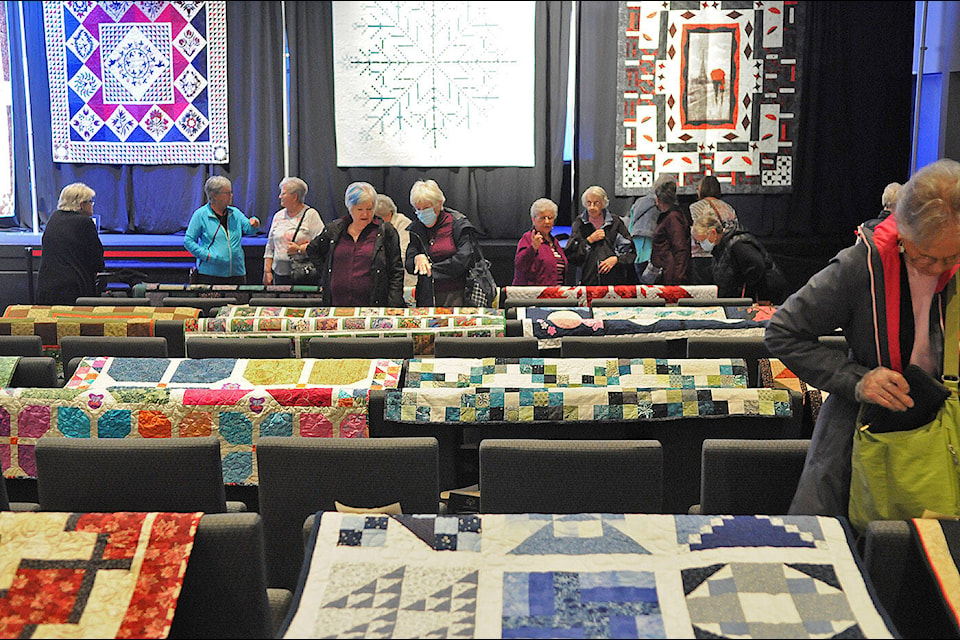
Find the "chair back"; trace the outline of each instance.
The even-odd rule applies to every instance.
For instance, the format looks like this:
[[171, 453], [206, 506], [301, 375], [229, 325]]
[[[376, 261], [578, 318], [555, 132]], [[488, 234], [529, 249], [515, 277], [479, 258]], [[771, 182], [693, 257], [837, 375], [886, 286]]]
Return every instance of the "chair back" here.
[[187, 357], [192, 359], [211, 358], [251, 358], [270, 359], [289, 358], [293, 357], [292, 344], [290, 338], [284, 337], [268, 338], [226, 337], [220, 338], [196, 336], [188, 336], [185, 340], [185, 352]]
[[64, 379], [69, 380], [75, 370], [80, 358], [85, 356], [92, 357], [104, 356], [123, 357], [168, 357], [167, 344], [165, 338], [157, 336], [125, 336], [121, 337], [91, 336], [64, 336], [60, 338], [61, 359], [64, 364]]
[[55, 388], [61, 386], [59, 378], [56, 360], [48, 355], [38, 357], [21, 357], [17, 363], [9, 386], [16, 388]]
[[251, 297], [248, 302], [249, 306], [289, 307], [305, 308], [322, 307], [328, 307], [321, 297], [270, 297], [263, 296], [259, 297]]
[[658, 513], [662, 511], [663, 480], [663, 457], [661, 444], [654, 440], [557, 440], [535, 439], [483, 439], [479, 446], [480, 480], [480, 513]]
[[0, 355], [7, 356], [22, 356], [39, 357], [44, 355], [43, 350], [43, 343], [40, 335], [0, 335]]
[[733, 337], [711, 336], [691, 336], [686, 339], [686, 357], [691, 358], [744, 358], [747, 364], [748, 382], [750, 387], [759, 387], [759, 359], [773, 357], [766, 346], [762, 335], [755, 336], [737, 336]]
[[671, 358], [670, 341], [652, 336], [642, 336], [620, 335], [618, 336], [566, 336], [561, 339], [561, 357], [596, 358]]
[[676, 301], [678, 306], [752, 306], [755, 302], [751, 297], [721, 297], [719, 298], [680, 298]]
[[398, 336], [394, 337], [312, 337], [309, 341], [309, 357], [314, 358], [375, 358], [408, 359], [415, 357], [415, 344], [412, 336]]
[[699, 509], [690, 509], [703, 514], [746, 515], [786, 515], [796, 491], [809, 446], [808, 439], [710, 439], [703, 440], [701, 462], [701, 485]]
[[532, 336], [504, 337], [466, 337], [438, 335], [434, 341], [434, 357], [441, 357], [484, 358], [489, 357], [520, 358], [532, 358], [541, 357], [538, 340]]
[[322, 510], [336, 511], [335, 501], [354, 508], [378, 508], [399, 502], [403, 513], [436, 514], [439, 508], [439, 448], [437, 439], [431, 437], [389, 438], [306, 438], [267, 436], [259, 438], [256, 453], [259, 476], [259, 505], [264, 521], [267, 549], [268, 584], [272, 587], [295, 589], [303, 558], [302, 527], [307, 516]]
[[216, 436], [178, 438], [39, 438], [35, 447], [38, 501], [42, 510], [80, 512], [148, 511], [223, 513], [227, 511], [219, 441]]
[[168, 296], [163, 298], [161, 307], [187, 307], [200, 309], [205, 317], [215, 316], [218, 309], [223, 306], [240, 304], [236, 297], [218, 297], [214, 298], [200, 297], [176, 297]]
[[151, 300], [146, 297], [137, 297], [135, 298], [123, 296], [102, 296], [98, 297], [90, 296], [82, 296], [75, 299], [75, 306], [153, 306]]

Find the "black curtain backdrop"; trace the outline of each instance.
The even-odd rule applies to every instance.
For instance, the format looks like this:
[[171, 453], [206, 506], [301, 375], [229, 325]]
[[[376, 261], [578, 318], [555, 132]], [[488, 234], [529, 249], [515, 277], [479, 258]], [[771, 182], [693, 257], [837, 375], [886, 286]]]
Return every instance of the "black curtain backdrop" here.
[[344, 194], [347, 185], [354, 181], [365, 181], [392, 198], [400, 211], [412, 217], [409, 195], [413, 183], [420, 179], [435, 179], [444, 193], [448, 206], [467, 215], [485, 237], [518, 239], [530, 226], [529, 207], [539, 197], [548, 197], [558, 202], [561, 197], [562, 159], [566, 105], [569, 38], [569, 2], [537, 1], [536, 6], [535, 153], [536, 165], [532, 167], [337, 167], [336, 160], [333, 60], [332, 7], [330, 3], [304, 2], [286, 2], [286, 10], [291, 72], [291, 173], [304, 179], [310, 188], [307, 198], [326, 221], [345, 215]]
[[[283, 175], [283, 39], [284, 9], [290, 53], [290, 174], [304, 178], [311, 187], [307, 199], [327, 221], [344, 214], [343, 193], [350, 181], [365, 180], [393, 198], [402, 212], [410, 214], [409, 189], [416, 179], [435, 178], [443, 189], [449, 206], [467, 213], [488, 238], [517, 239], [529, 226], [529, 204], [544, 195], [579, 210], [579, 195], [590, 184], [600, 184], [613, 193], [616, 116], [617, 2], [578, 2], [578, 76], [572, 194], [563, 192], [563, 145], [566, 108], [570, 1], [538, 1], [536, 17], [536, 166], [531, 168], [415, 167], [336, 167], [331, 2], [227, 2], [230, 163], [226, 165], [138, 166], [59, 164], [52, 161], [49, 122], [49, 96], [41, 3], [7, 2], [11, 51], [17, 213], [22, 227], [29, 227], [31, 205], [21, 40], [27, 41], [36, 188], [42, 223], [55, 208], [61, 187], [80, 180], [97, 190], [97, 211], [107, 232], [176, 233], [184, 229], [193, 210], [203, 202], [202, 184], [209, 175], [222, 174], [234, 180], [235, 204], [248, 214], [259, 216], [265, 227], [278, 205], [278, 184]], [[877, 214], [884, 185], [909, 178], [914, 2], [895, 1], [878, 5], [872, 2], [802, 2], [801, 110], [792, 196], [728, 196], [747, 228], [769, 241], [790, 245], [800, 255], [818, 243], [846, 246], [857, 223]], [[611, 211], [626, 215], [634, 198], [612, 198]], [[20, 6], [26, 33], [20, 34]]]
[[[800, 89], [801, 107], [793, 195], [731, 195], [724, 198], [734, 206], [742, 223], [755, 234], [776, 241], [795, 241], [795, 250], [802, 252], [810, 245], [807, 239], [816, 238], [839, 248], [852, 242], [855, 225], [879, 213], [882, 188], [891, 181], [905, 182], [909, 177], [913, 81], [912, 77], [914, 2], [886, 2], [881, 6], [871, 2], [800, 2]], [[577, 131], [575, 140], [574, 193], [578, 196], [587, 187], [596, 183], [613, 193], [618, 100], [616, 76], [617, 37], [599, 35], [618, 32], [618, 7], [616, 2], [581, 2], [578, 10]], [[611, 197], [610, 211], [626, 216], [634, 197]], [[688, 204], [692, 195], [680, 200]]]
[[227, 2], [228, 77], [230, 164], [207, 165], [116, 165], [53, 163], [50, 121], [50, 98], [41, 2], [6, 2], [11, 30], [11, 68], [14, 98], [16, 208], [21, 227], [29, 227], [31, 215], [26, 118], [18, 7], [23, 6], [29, 76], [36, 187], [41, 226], [55, 210], [61, 188], [73, 182], [84, 182], [97, 192], [95, 214], [101, 217], [101, 231], [157, 234], [184, 232], [192, 212], [205, 202], [202, 185], [210, 175], [224, 175], [234, 182], [234, 204], [249, 215], [257, 215], [265, 225], [278, 206], [278, 184], [283, 175], [282, 117], [283, 57], [282, 4], [274, 2]]

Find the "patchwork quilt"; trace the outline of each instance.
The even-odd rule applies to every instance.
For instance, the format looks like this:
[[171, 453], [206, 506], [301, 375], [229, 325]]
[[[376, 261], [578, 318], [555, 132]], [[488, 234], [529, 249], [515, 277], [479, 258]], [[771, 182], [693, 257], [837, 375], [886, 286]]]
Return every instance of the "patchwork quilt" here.
[[384, 307], [309, 307], [305, 308], [238, 305], [229, 305], [220, 309], [216, 317], [233, 319], [288, 318], [356, 318], [376, 317], [382, 322], [397, 318], [435, 318], [486, 316], [505, 317], [505, 311], [493, 308], [465, 307], [410, 307], [406, 308]]
[[53, 319], [57, 320], [76, 319], [121, 320], [144, 319], [183, 320], [200, 317], [200, 310], [192, 307], [127, 306], [120, 305], [112, 306], [36, 305], [9, 305], [1, 316], [5, 319]]
[[758, 362], [759, 379], [762, 387], [788, 389], [800, 392], [803, 396], [804, 408], [810, 413], [811, 424], [815, 424], [820, 409], [829, 392], [815, 388], [800, 380], [798, 376], [791, 371], [778, 358], [760, 358]]
[[20, 356], [0, 356], [0, 388], [4, 388], [10, 386], [16, 367], [20, 359]]
[[570, 308], [526, 307], [517, 310], [517, 317], [521, 322], [525, 336], [537, 337], [541, 349], [560, 347], [560, 340], [566, 336], [655, 335], [664, 339], [675, 339], [696, 336], [739, 336], [762, 335], [776, 307], [761, 305], [755, 305], [748, 307], [656, 307], [598, 308], [578, 307]]
[[479, 386], [462, 388], [443, 387], [390, 389], [386, 391], [385, 420], [412, 423], [449, 423], [508, 422], [512, 423], [551, 422], [592, 422], [636, 420], [666, 420], [691, 417], [764, 416], [791, 417], [793, 413], [788, 390], [745, 388], [641, 389], [626, 387], [548, 387], [512, 388]]
[[405, 388], [484, 387], [547, 388], [619, 386], [650, 389], [662, 388], [748, 387], [745, 359], [656, 359], [574, 358], [412, 358], [407, 364]]
[[590, 306], [594, 299], [629, 299], [633, 298], [664, 299], [667, 304], [674, 304], [681, 298], [718, 298], [718, 288], [714, 285], [616, 285], [614, 286], [555, 286], [551, 287], [533, 286], [508, 286], [503, 288], [504, 299], [514, 305], [528, 300], [531, 306], [545, 306], [551, 299], [577, 300], [581, 306]]
[[247, 390], [285, 388], [303, 389], [331, 386], [367, 389], [398, 388], [403, 364], [402, 360], [378, 359], [259, 359], [213, 358], [198, 360], [172, 358], [84, 357], [74, 375], [64, 386], [80, 390], [93, 389], [109, 391], [120, 388], [153, 386], [157, 388]]
[[814, 516], [716, 516], [616, 514], [414, 515], [353, 514], [321, 512], [307, 547], [307, 568], [297, 588], [294, 612], [280, 636], [286, 638], [323, 637], [408, 638], [412, 637], [525, 638], [834, 637], [895, 638], [895, 632], [880, 604], [875, 601], [853, 550], [850, 528], [842, 519]]
[[167, 638], [202, 513], [102, 513], [2, 512], [0, 516], [0, 637]]
[[939, 591], [948, 618], [955, 634], [960, 635], [960, 571], [957, 564], [957, 559], [960, 555], [960, 522], [927, 518], [919, 518], [908, 521], [913, 538], [928, 569]]
[[[191, 388], [172, 388], [152, 386], [114, 386], [106, 388], [0, 389], [0, 464], [5, 477], [36, 478], [35, 444], [40, 437], [104, 438], [180, 438], [212, 435], [219, 438], [225, 484], [255, 485], [258, 481], [254, 446], [261, 436], [328, 437], [368, 437], [368, 389], [360, 387], [317, 386], [313, 387]], [[200, 378], [209, 374], [197, 373]]]

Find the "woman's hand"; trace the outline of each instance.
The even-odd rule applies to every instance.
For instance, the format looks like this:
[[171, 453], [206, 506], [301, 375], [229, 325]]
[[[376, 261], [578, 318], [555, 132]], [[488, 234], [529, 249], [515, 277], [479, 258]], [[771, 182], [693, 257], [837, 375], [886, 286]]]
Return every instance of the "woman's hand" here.
[[859, 385], [860, 400], [864, 402], [870, 402], [895, 411], [903, 411], [913, 406], [914, 402], [909, 395], [909, 384], [901, 373], [881, 366], [868, 372], [862, 379]]
[[603, 274], [609, 273], [612, 269], [618, 262], [618, 258], [616, 256], [612, 256], [605, 259], [599, 263], [598, 268], [598, 273]]
[[415, 266], [414, 273], [417, 275], [424, 275], [428, 276], [432, 275], [432, 268], [428, 257], [424, 254], [417, 254], [415, 257]]
[[291, 241], [287, 241], [287, 248], [286, 246], [288, 256], [292, 256], [300, 253], [301, 248], [299, 244]]
[[605, 238], [605, 232], [603, 228], [597, 229], [589, 235], [586, 239], [590, 243], [597, 242]]
[[268, 286], [273, 284], [273, 277], [272, 270], [268, 269], [265, 269], [263, 275], [263, 285]]
[[540, 247], [543, 243], [544, 239], [543, 235], [539, 231], [532, 236], [531, 240], [531, 244], [534, 251], [538, 252]]

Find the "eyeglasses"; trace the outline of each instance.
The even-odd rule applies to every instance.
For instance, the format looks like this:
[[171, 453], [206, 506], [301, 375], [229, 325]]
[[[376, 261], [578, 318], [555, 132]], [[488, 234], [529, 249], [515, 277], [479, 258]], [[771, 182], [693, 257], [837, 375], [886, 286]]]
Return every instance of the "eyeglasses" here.
[[960, 263], [960, 253], [940, 258], [920, 253], [913, 255], [911, 251], [907, 250], [907, 241], [901, 240], [900, 246], [902, 250], [901, 252], [908, 261], [918, 267], [926, 269], [933, 267], [934, 265], [941, 264], [948, 268]]
[[87, 201], [87, 202], [92, 205], [95, 204], [96, 200], [95, 199], [91, 199]]
[[555, 215], [539, 215], [535, 218], [541, 221], [553, 221], [557, 218], [556, 217]]

